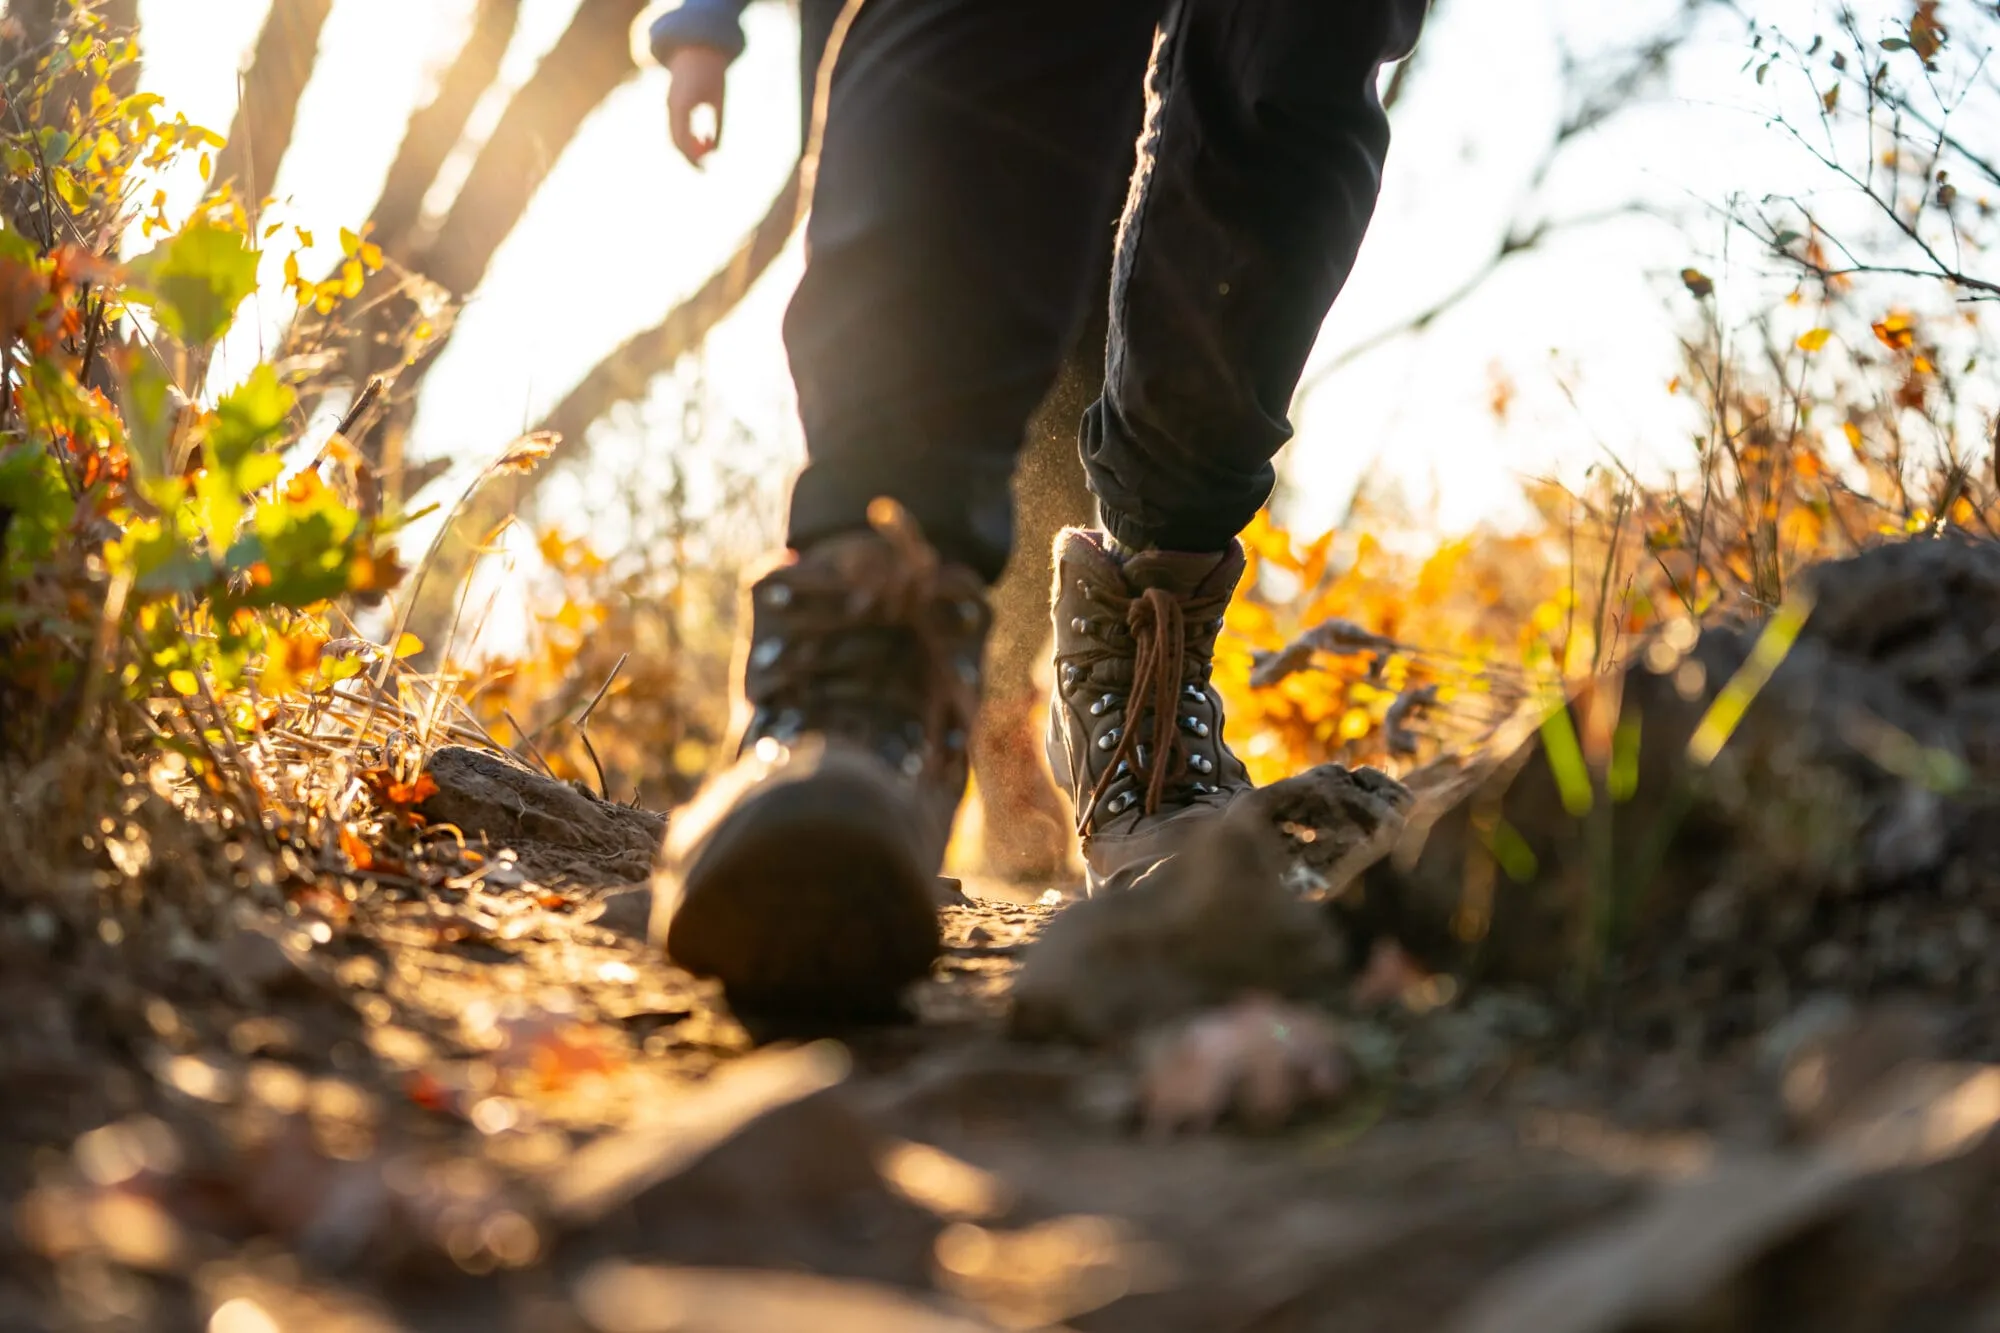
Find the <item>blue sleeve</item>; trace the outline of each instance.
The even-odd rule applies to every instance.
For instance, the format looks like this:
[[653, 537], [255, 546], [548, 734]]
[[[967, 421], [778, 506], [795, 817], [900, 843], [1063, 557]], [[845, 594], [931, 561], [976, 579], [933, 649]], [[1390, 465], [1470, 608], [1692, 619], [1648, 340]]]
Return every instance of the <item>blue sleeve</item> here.
[[683, 0], [679, 7], [664, 14], [650, 28], [650, 46], [654, 58], [664, 65], [679, 49], [690, 46], [706, 46], [722, 51], [732, 60], [742, 53], [746, 44], [739, 17], [750, 0]]

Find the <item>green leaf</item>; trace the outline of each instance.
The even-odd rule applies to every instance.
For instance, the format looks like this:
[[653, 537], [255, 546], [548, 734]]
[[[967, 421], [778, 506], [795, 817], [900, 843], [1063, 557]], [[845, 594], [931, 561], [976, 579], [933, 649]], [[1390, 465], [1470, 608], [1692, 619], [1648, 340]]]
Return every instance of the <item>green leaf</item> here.
[[213, 580], [214, 570], [211, 563], [203, 559], [183, 541], [172, 526], [153, 519], [136, 521], [118, 542], [113, 554], [113, 562], [130, 568], [134, 577], [134, 588], [141, 593], [194, 593], [203, 589]]
[[23, 572], [53, 555], [74, 517], [74, 503], [55, 458], [46, 449], [34, 444], [18, 444], [0, 453], [0, 511], [9, 517], [0, 530], [4, 532], [4, 543], [0, 543], [0, 557], [11, 579], [18, 561]]
[[[251, 456], [276, 441], [284, 430], [297, 396], [280, 380], [275, 370], [267, 364], [258, 366], [247, 380], [219, 401], [206, 436], [209, 467], [235, 479]], [[243, 485], [242, 491], [254, 489]]]
[[0, 230], [0, 258], [24, 265], [35, 265], [41, 258], [40, 248], [34, 240], [18, 230], [6, 228]]
[[208, 345], [226, 332], [240, 303], [256, 289], [259, 254], [242, 234], [211, 223], [195, 222], [132, 263], [131, 270], [140, 291], [134, 295], [144, 303], [150, 303], [161, 326], [181, 342], [194, 346]]
[[330, 491], [320, 487], [302, 497], [280, 496], [258, 502], [254, 509], [250, 528], [230, 547], [224, 560], [232, 574], [250, 574], [249, 586], [231, 597], [233, 605], [256, 607], [283, 606], [297, 608], [340, 595], [348, 590], [360, 516]]
[[172, 383], [165, 369], [153, 357], [134, 357], [125, 380], [123, 400], [123, 416], [128, 428], [128, 452], [141, 478], [147, 480], [163, 478], [168, 470], [168, 450], [180, 410], [178, 396], [170, 392]]
[[245, 509], [241, 493], [232, 478], [215, 470], [203, 471], [196, 481], [192, 501], [193, 517], [211, 550], [225, 549], [232, 542]]

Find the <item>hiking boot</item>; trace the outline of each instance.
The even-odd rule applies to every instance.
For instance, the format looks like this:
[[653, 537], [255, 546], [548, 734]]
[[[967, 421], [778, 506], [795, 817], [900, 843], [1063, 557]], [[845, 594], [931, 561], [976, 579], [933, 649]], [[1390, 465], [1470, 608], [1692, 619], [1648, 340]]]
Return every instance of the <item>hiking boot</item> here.
[[1090, 530], [1070, 529], [1057, 540], [1053, 605], [1056, 673], [1046, 743], [1052, 770], [1071, 794], [1090, 892], [1131, 880], [1173, 852], [1191, 825], [1218, 813], [1251, 785], [1245, 768], [1223, 743], [1222, 701], [1210, 682], [1214, 645], [1246, 561], [1239, 543], [1219, 555], [1145, 552], [1118, 560]]
[[892, 1017], [902, 988], [927, 973], [941, 946], [932, 893], [968, 772], [968, 746], [990, 616], [981, 579], [967, 568], [943, 565], [903, 512], [878, 501], [876, 529], [830, 538], [780, 560], [752, 584], [744, 692], [752, 711], [734, 765], [672, 819], [655, 905], [654, 928], [672, 961], [695, 974], [718, 977], [738, 1014], [834, 1021]]

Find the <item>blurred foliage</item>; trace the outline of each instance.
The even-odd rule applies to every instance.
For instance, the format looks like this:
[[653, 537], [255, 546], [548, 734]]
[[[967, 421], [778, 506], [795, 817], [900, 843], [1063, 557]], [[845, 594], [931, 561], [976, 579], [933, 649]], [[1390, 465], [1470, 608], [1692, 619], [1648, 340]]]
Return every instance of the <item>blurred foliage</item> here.
[[[1678, 274], [1677, 297], [1695, 306], [1668, 393], [1690, 410], [1690, 463], [1647, 477], [1616, 460], [1591, 468], [1580, 486], [1530, 485], [1537, 521], [1521, 534], [1480, 533], [1425, 551], [1422, 537], [1360, 503], [1346, 532], [1305, 540], [1262, 519], [1245, 535], [1254, 570], [1230, 615], [1215, 674], [1230, 703], [1233, 737], [1260, 781], [1331, 759], [1404, 768], [1478, 744], [1516, 707], [1629, 659], [1647, 634], [1671, 622], [1760, 621], [1778, 609], [1799, 569], [1885, 541], [1938, 535], [1952, 528], [1991, 538], [2000, 522], [1999, 423], [1986, 369], [1995, 363], [1988, 311], [2000, 297], [2000, 208], [2000, 87], [1990, 61], [2000, 43], [2000, 9], [1916, 0], [1899, 20], [1874, 33], [1846, 6], [1824, 7], [1819, 31], [1798, 35], [1751, 22], [1746, 82], [1769, 100], [1771, 123], [1815, 163], [1822, 188], [1809, 195], [1732, 200], [1721, 277], [1690, 266]], [[1510, 393], [1494, 391], [1494, 417], [1505, 419]], [[1814, 109], [1810, 124], [1787, 118], [1797, 104]]]
[[17, 113], [0, 137], [8, 211], [0, 238], [0, 530], [0, 620], [8, 710], [27, 724], [5, 729], [10, 746], [49, 746], [83, 721], [86, 703], [202, 699], [201, 728], [255, 732], [259, 697], [311, 680], [326, 686], [345, 669], [319, 660], [332, 599], [384, 593], [402, 574], [382, 543], [394, 523], [364, 517], [324, 446], [318, 461], [288, 466], [288, 452], [300, 443], [295, 388], [266, 364], [233, 386], [207, 386], [204, 367], [254, 288], [266, 234], [253, 234], [241, 203], [223, 194], [174, 227], [152, 206], [137, 229], [156, 244], [125, 265], [116, 256], [138, 212], [131, 204], [138, 175], [198, 153], [206, 170], [218, 136], [164, 112], [155, 95], [117, 96], [112, 87], [137, 50], [82, 11], [58, 47], [6, 76], [6, 100]]

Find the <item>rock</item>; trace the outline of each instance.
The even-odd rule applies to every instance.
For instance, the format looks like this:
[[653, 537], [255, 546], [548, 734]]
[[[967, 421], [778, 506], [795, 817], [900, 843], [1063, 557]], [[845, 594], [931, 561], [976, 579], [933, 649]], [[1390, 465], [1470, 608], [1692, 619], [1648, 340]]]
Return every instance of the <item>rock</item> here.
[[1717, 1173], [1665, 1188], [1619, 1223], [1599, 1227], [1568, 1243], [1556, 1245], [1504, 1273], [1463, 1303], [1463, 1315], [1448, 1326], [1455, 1333], [1622, 1333], [1626, 1330], [1750, 1330], [1754, 1323], [1702, 1318], [1703, 1313], [1732, 1307], [1720, 1293], [1790, 1239], [1838, 1214], [1856, 1181], [1852, 1172], [1831, 1162], [1770, 1158], [1740, 1161]]
[[439, 789], [417, 808], [428, 821], [456, 825], [473, 844], [484, 839], [492, 849], [512, 849], [522, 872], [546, 880], [566, 878], [588, 883], [624, 883], [648, 878], [667, 823], [663, 815], [605, 801], [576, 786], [542, 776], [498, 754], [451, 745], [433, 753], [427, 771]]
[[1334, 893], [1387, 852], [1402, 829], [1413, 800], [1410, 789], [1381, 771], [1366, 767], [1351, 769], [1328, 763], [1262, 788], [1248, 798], [1287, 839], [1291, 862], [1286, 878], [1293, 887], [1324, 893]]
[[548, 1211], [570, 1235], [571, 1252], [594, 1258], [624, 1227], [633, 1229], [650, 1253], [684, 1263], [796, 1268], [916, 1286], [927, 1283], [931, 1244], [943, 1221], [890, 1187], [879, 1168], [891, 1144], [854, 1110], [840, 1084], [847, 1074], [848, 1058], [838, 1045], [821, 1043], [798, 1049], [760, 1052], [716, 1074], [709, 1084], [668, 1106], [657, 1119], [584, 1148], [548, 1183]]
[[1209, 822], [1178, 854], [1160, 863], [1129, 888], [1100, 894], [1057, 914], [1029, 949], [1013, 990], [1012, 1029], [1019, 1036], [1100, 1044], [1127, 1039], [1155, 1025], [1259, 991], [1290, 999], [1328, 993], [1345, 973], [1346, 954], [1319, 911], [1290, 892], [1283, 882], [1289, 858], [1285, 840], [1272, 824], [1264, 790], [1239, 799], [1223, 817]]
[[604, 890], [596, 897], [596, 913], [584, 918], [603, 928], [641, 942], [646, 939], [653, 907], [653, 894], [650, 882], [610, 887]]
[[[1815, 603], [1790, 645], [1775, 631], [1752, 667], [1760, 636], [1729, 628], [1710, 630], [1683, 656], [1661, 642], [1623, 673], [1594, 681], [1569, 702], [1566, 747], [1594, 756], [1595, 777], [1587, 797], [1536, 736], [1418, 805], [1394, 854], [1375, 864], [1334, 909], [1358, 946], [1394, 937], [1428, 966], [1540, 985], [1597, 966], [1608, 949], [1635, 942], [1676, 968], [1776, 955], [1788, 971], [1804, 972], [1812, 949], [1824, 973], [1831, 912], [1890, 890], [1939, 895], [1946, 867], [1995, 840], [1975, 792], [2000, 774], [2000, 642], [1985, 615], [2000, 603], [2000, 552], [1993, 544], [1943, 540], [1885, 547], [1815, 568], [1802, 584]], [[1873, 939], [1891, 975], [1917, 973], [1944, 985], [1971, 964], [1951, 937]], [[1740, 720], [1695, 734], [1733, 680]], [[1611, 799], [1605, 775], [1617, 745], [1630, 746], [1619, 797]]]

